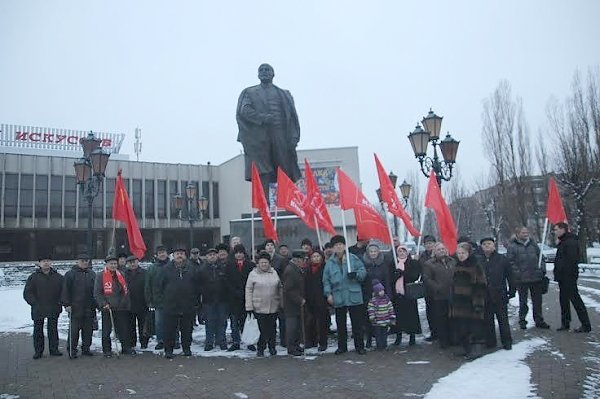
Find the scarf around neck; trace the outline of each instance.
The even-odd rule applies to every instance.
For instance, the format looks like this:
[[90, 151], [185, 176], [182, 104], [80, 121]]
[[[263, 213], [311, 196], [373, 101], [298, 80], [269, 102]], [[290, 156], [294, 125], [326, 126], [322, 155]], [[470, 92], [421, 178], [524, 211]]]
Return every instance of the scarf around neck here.
[[[113, 295], [113, 279], [112, 272], [106, 267], [103, 272], [102, 278], [103, 280], [103, 291], [104, 295]], [[115, 271], [117, 279], [122, 288], [124, 295], [128, 295], [128, 289], [126, 284], [125, 279], [121, 273], [117, 270]]]

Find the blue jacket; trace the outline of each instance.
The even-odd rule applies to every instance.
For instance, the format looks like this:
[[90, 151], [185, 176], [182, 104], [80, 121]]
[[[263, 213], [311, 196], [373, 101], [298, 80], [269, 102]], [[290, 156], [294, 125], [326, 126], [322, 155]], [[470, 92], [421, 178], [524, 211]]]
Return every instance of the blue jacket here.
[[363, 304], [363, 299], [361, 283], [365, 278], [367, 273], [363, 263], [357, 256], [350, 254], [350, 263], [352, 272], [356, 272], [356, 279], [349, 279], [348, 274], [347, 265], [345, 255], [341, 264], [335, 254], [328, 259], [324, 268], [323, 277], [324, 296], [333, 295], [333, 306], [336, 308], [359, 305]]

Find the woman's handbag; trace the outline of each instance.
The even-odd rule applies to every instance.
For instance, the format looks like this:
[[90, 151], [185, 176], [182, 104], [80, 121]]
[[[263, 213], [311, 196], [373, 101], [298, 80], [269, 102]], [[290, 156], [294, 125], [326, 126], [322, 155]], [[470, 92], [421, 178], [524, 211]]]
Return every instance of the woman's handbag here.
[[257, 321], [253, 314], [249, 314], [246, 318], [244, 325], [243, 331], [241, 336], [241, 340], [244, 344], [249, 345], [255, 345], [258, 341], [260, 336], [260, 332]]
[[423, 282], [419, 277], [419, 280], [415, 282], [405, 284], [405, 297], [416, 300], [416, 299], [423, 298], [425, 295], [425, 290]]

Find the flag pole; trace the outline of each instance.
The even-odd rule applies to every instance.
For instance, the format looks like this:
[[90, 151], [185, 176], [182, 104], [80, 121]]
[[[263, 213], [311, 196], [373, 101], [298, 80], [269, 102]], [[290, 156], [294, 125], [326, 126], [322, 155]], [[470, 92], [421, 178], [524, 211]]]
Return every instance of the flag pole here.
[[397, 259], [396, 248], [394, 247], [392, 230], [389, 222], [389, 218], [387, 217], [388, 209], [387, 204], [383, 202], [382, 203], [382, 207], [384, 211], [385, 215], [386, 225], [387, 225], [390, 238], [391, 246], [391, 250], [393, 257], [394, 263], [394, 267], [396, 267], [397, 263]]
[[254, 219], [255, 213], [253, 207], [251, 217], [251, 245], [252, 247], [251, 249], [252, 259], [254, 263], [256, 261], [255, 256], [255, 250], [254, 252], [255, 244], [255, 236]]
[[548, 227], [549, 222], [548, 218], [545, 218], [545, 220], [542, 238], [541, 243], [540, 252], [538, 262], [538, 268], [541, 268], [541, 266], [543, 255], [543, 248], [545, 244]]
[[426, 211], [425, 200], [423, 203], [421, 214], [421, 221], [420, 225], [419, 236], [416, 251], [416, 255], [419, 256], [420, 252], [421, 243], [423, 235], [424, 225], [425, 220], [426, 216]]
[[[344, 210], [340, 208], [342, 221], [343, 233], [345, 241], [347, 242], [347, 232], [345, 219]], [[345, 245], [346, 257], [348, 274], [349, 273], [351, 272], [350, 255], [348, 247], [348, 245]]]
[[320, 249], [323, 250], [322, 240], [321, 237], [317, 219], [316, 215], [313, 214], [313, 218], [314, 220], [317, 237]]

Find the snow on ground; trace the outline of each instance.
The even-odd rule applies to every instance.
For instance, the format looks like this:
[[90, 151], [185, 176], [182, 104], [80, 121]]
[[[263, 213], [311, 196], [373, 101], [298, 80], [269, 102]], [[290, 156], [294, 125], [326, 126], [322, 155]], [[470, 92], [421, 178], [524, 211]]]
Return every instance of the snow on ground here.
[[591, 341], [587, 341], [596, 349], [592, 352], [588, 352], [587, 356], [583, 357], [584, 360], [592, 364], [587, 367], [588, 373], [582, 385], [583, 390], [582, 397], [584, 399], [596, 399], [600, 397], [600, 357], [598, 354], [600, 350], [600, 343]]
[[0, 332], [27, 332], [32, 333], [33, 322], [31, 319], [31, 308], [25, 301], [22, 296], [23, 286], [19, 286], [15, 287], [0, 289]]
[[500, 350], [471, 362], [465, 364], [455, 371], [436, 382], [425, 397], [427, 399], [445, 399], [454, 397], [459, 393], [463, 399], [484, 397], [488, 399], [498, 398], [503, 399], [517, 399], [537, 397], [535, 393], [535, 388], [531, 383], [531, 371], [524, 361], [528, 355], [548, 342], [541, 338], [528, 339], [513, 346], [513, 350], [509, 351]]

